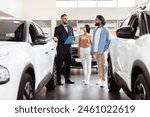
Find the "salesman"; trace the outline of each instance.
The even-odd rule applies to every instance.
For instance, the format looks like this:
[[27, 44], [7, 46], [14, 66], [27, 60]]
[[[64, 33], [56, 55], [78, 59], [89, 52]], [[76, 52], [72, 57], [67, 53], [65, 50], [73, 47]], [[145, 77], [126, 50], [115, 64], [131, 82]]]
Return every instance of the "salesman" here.
[[63, 67], [61, 67], [64, 62], [65, 69], [64, 70], [65, 83], [68, 84], [73, 84], [75, 83], [70, 80], [70, 73], [71, 57], [71, 44], [65, 44], [66, 39], [70, 36], [74, 36], [73, 32], [73, 28], [69, 25], [68, 24], [68, 18], [66, 14], [62, 14], [61, 17], [61, 24], [55, 28], [54, 37], [58, 39], [57, 52], [57, 57], [56, 61], [57, 65], [56, 64], [57, 70], [57, 85], [63, 85], [63, 83], [61, 81], [61, 68]]

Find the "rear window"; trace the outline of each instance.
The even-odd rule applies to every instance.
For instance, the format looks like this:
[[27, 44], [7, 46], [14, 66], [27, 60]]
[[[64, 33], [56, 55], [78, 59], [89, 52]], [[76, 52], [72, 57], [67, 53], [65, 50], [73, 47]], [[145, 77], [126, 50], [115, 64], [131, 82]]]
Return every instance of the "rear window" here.
[[23, 41], [23, 36], [24, 26], [24, 22], [22, 21], [17, 21], [11, 20], [13, 21], [7, 20], [9, 21], [5, 20], [0, 20], [0, 41]]

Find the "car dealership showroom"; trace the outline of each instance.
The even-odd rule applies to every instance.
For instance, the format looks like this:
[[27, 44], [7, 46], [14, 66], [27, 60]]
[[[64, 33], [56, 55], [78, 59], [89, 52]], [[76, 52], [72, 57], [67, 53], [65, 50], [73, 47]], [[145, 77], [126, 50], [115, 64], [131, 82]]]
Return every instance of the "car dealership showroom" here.
[[150, 52], [150, 0], [0, 0], [0, 94], [0, 100], [150, 100]]

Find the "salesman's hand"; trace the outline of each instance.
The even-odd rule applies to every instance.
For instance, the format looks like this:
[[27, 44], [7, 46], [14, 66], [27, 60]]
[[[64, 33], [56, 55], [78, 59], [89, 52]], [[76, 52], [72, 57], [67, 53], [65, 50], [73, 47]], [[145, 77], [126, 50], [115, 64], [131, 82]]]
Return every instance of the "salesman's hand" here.
[[71, 43], [72, 44], [76, 43], [75, 42], [74, 39]]
[[58, 38], [57, 37], [53, 37], [53, 40], [56, 42], [58, 42]]

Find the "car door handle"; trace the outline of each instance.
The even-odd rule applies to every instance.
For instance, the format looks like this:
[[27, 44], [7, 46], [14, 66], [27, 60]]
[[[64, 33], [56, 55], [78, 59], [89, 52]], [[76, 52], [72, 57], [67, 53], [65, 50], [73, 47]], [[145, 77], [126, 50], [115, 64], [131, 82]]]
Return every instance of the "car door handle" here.
[[45, 52], [45, 54], [48, 54], [50, 52]]

